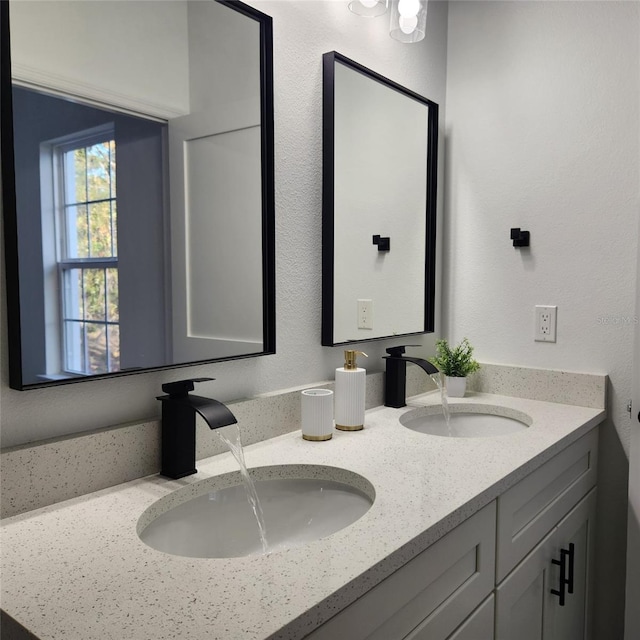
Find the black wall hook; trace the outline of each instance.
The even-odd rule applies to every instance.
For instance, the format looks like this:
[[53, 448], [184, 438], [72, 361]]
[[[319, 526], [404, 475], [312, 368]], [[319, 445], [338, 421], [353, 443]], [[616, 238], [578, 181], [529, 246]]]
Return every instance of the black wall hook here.
[[513, 242], [513, 247], [526, 247], [530, 246], [530, 231], [524, 231], [519, 228], [511, 228], [510, 233], [510, 237]]
[[390, 237], [383, 237], [379, 235], [373, 235], [373, 244], [378, 246], [378, 251], [390, 251]]

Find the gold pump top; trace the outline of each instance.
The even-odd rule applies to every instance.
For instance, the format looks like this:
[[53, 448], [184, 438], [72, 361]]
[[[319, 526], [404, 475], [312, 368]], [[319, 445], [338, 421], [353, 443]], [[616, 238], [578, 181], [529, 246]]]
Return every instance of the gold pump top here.
[[356, 359], [358, 354], [368, 357], [367, 354], [361, 351], [351, 350], [344, 350], [345, 361], [344, 368], [346, 370], [356, 370], [357, 366]]

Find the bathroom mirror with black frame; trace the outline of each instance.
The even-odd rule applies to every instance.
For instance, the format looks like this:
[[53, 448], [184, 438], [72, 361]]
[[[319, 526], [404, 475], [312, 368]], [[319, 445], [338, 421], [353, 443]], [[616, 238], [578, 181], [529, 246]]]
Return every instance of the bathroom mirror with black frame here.
[[144, 2], [51, 0], [24, 2], [0, 2], [2, 38], [1, 63], [3, 205], [7, 283], [10, 387], [27, 389], [201, 363], [275, 353], [275, 272], [272, 18], [236, 0], [148, 0]]
[[323, 161], [322, 344], [327, 346], [431, 332], [434, 328], [438, 105], [431, 101], [336, 52], [330, 52], [323, 55]]

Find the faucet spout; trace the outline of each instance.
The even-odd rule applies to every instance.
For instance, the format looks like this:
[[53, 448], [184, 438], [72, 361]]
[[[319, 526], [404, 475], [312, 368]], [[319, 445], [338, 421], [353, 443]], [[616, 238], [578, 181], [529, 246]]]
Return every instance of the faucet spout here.
[[412, 363], [420, 367], [430, 376], [440, 372], [431, 362], [421, 358], [404, 355], [406, 346], [420, 346], [418, 345], [403, 345], [401, 346], [391, 347], [386, 350], [389, 355], [382, 357], [386, 360], [385, 377], [385, 406], [399, 408], [406, 406], [406, 367], [407, 363]]
[[212, 430], [237, 423], [237, 420], [231, 411], [222, 403], [214, 399], [196, 395], [187, 395], [186, 398], [173, 398], [170, 396], [161, 396], [156, 399], [166, 402], [169, 401], [175, 403], [181, 404], [190, 409], [201, 416], [210, 428]]
[[161, 475], [176, 479], [196, 473], [195, 463], [196, 457], [196, 439], [195, 418], [197, 412], [212, 430], [237, 423], [235, 416], [223, 403], [213, 399], [188, 394], [194, 387], [194, 383], [213, 379], [209, 378], [199, 378], [163, 384], [162, 389], [169, 394], [157, 397], [162, 403], [162, 458]]
[[439, 373], [437, 367], [427, 360], [421, 358], [413, 357], [404, 357], [403, 359], [408, 362], [415, 364], [421, 368], [430, 376]]

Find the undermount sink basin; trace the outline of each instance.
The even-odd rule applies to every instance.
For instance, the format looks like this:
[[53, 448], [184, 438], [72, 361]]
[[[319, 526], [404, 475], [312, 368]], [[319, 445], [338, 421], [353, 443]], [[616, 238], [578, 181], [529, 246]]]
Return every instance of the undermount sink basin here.
[[[262, 554], [264, 551], [257, 522], [239, 471], [208, 479], [180, 489], [151, 505], [140, 518], [137, 529], [140, 540], [159, 551], [181, 556], [207, 558], [226, 558]], [[250, 470], [263, 511], [266, 531], [267, 553], [298, 546], [326, 537], [350, 525], [364, 515], [373, 504], [375, 493], [373, 487], [365, 478], [349, 471], [332, 467], [311, 465], [285, 465], [276, 467], [263, 467]]]
[[450, 420], [448, 426], [445, 419], [443, 410], [440, 405], [420, 408], [407, 412], [400, 417], [400, 423], [408, 428], [421, 433], [438, 436], [468, 438], [500, 436], [517, 432], [527, 429], [533, 422], [527, 414], [510, 408], [495, 405], [449, 404]]

